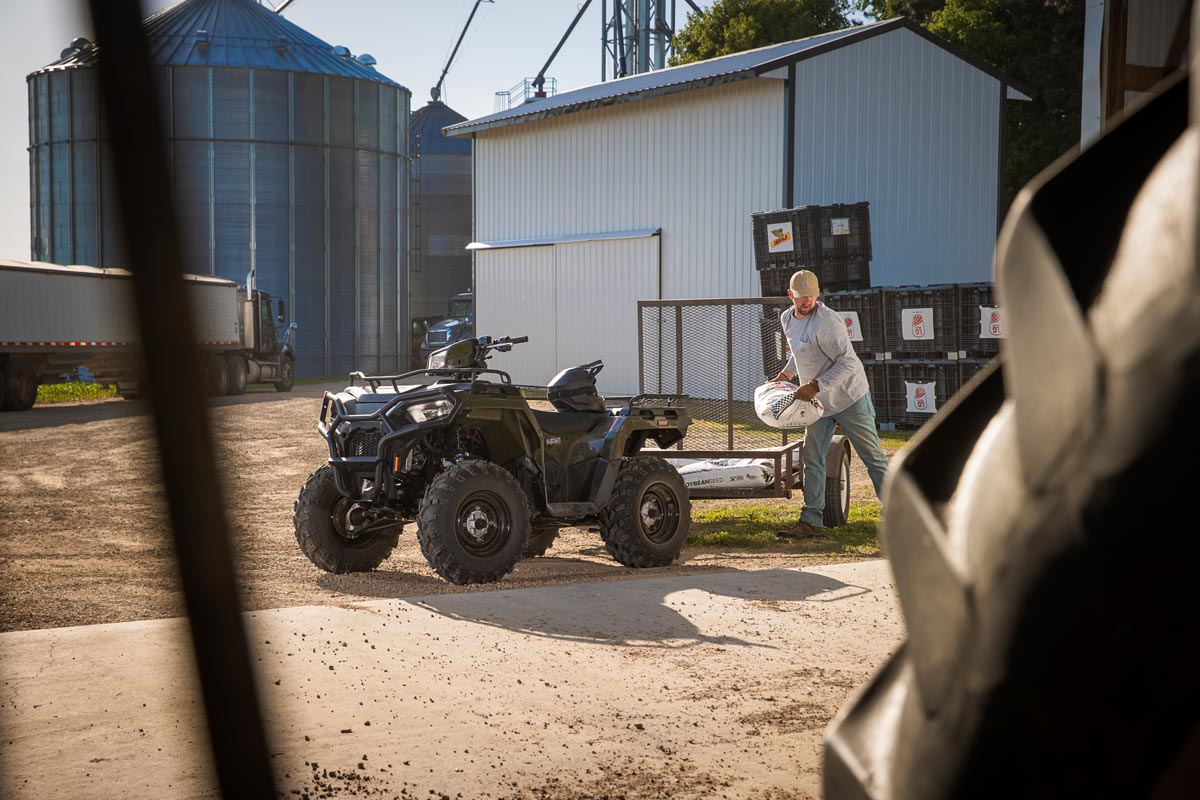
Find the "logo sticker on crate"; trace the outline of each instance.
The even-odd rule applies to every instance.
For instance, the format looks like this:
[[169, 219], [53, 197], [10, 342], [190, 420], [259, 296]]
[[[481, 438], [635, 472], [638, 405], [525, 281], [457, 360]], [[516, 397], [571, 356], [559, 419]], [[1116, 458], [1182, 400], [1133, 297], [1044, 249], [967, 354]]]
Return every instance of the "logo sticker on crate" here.
[[854, 311], [848, 312], [838, 312], [842, 318], [845, 325], [846, 331], [851, 341], [858, 342], [864, 341], [858, 313]]
[[790, 252], [794, 251], [793, 233], [791, 221], [768, 224], [768, 253]]
[[906, 404], [906, 411], [910, 413], [924, 413], [931, 414], [936, 413], [935, 383], [914, 383], [905, 381], [907, 399]]
[[1003, 313], [1002, 308], [996, 307], [980, 306], [980, 339], [996, 339], [1005, 337]]
[[831, 232], [831, 236], [850, 235], [850, 221], [848, 217], [843, 218], [830, 218]]
[[902, 309], [902, 338], [907, 341], [920, 340], [931, 340], [935, 339], [934, 324], [934, 310], [931, 306], [926, 308]]

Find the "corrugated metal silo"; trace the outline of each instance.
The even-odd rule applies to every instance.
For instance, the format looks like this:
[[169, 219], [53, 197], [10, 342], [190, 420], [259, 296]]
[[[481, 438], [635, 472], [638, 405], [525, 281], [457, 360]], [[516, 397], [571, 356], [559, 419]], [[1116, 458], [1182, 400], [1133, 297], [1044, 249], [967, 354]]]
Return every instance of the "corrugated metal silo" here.
[[[409, 91], [374, 70], [370, 57], [353, 58], [345, 48], [335, 48], [251, 0], [187, 0], [146, 18], [145, 25], [163, 105], [187, 271], [243, 281], [253, 267], [259, 287], [289, 301], [288, 316], [298, 322], [298, 375], [338, 374], [354, 369], [389, 371], [401, 367], [409, 346], [407, 222], [409, 181], [408, 152]], [[105, 161], [94, 45], [77, 39], [59, 60], [29, 76], [32, 259], [56, 263], [125, 266], [112, 170]]]
[[471, 289], [471, 258], [465, 248], [471, 237], [471, 194], [472, 146], [470, 138], [448, 138], [441, 133], [443, 128], [467, 119], [436, 99], [412, 113], [410, 128], [410, 151], [413, 157], [411, 205], [413, 245], [411, 276], [411, 312], [414, 318], [445, 315], [450, 296]]

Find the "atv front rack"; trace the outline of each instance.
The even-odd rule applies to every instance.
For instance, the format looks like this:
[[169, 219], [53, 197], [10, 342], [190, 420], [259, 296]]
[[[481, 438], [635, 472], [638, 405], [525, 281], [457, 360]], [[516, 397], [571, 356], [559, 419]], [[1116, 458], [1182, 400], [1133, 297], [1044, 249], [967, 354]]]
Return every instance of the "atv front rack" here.
[[494, 374], [499, 376], [502, 383], [508, 384], [512, 383], [510, 375], [506, 372], [500, 370], [483, 368], [435, 369], [424, 368], [395, 375], [367, 375], [360, 371], [350, 372], [349, 377], [352, 385], [356, 385], [355, 381], [362, 381], [371, 387], [371, 391], [378, 391], [379, 387], [386, 383], [390, 383], [394, 391], [400, 392], [399, 384], [401, 380], [415, 376], [424, 376], [447, 377], [459, 379], [463, 382], [476, 378], [482, 374]]

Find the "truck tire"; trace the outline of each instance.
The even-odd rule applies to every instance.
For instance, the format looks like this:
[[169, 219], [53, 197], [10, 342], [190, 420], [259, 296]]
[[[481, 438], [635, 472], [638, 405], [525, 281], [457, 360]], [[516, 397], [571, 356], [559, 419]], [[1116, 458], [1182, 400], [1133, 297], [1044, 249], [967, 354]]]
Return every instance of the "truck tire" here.
[[627, 460], [618, 474], [610, 503], [601, 513], [601, 530], [607, 551], [619, 562], [627, 567], [640, 568], [667, 566], [675, 561], [687, 539], [690, 526], [690, 502], [685, 484], [676, 469], [660, 458], [639, 456]]
[[240, 356], [235, 355], [227, 357], [226, 361], [228, 374], [228, 394], [234, 396], [244, 394], [247, 385], [248, 369], [244, 358]]
[[277, 392], [290, 392], [294, 386], [295, 378], [295, 367], [294, 360], [289, 357], [284, 357], [280, 363], [280, 377], [278, 381], [274, 382], [274, 386]]
[[229, 383], [229, 371], [226, 362], [222, 357], [216, 356], [208, 358], [207, 369], [207, 391], [212, 396], [223, 396], [228, 393]]
[[430, 565], [445, 580], [458, 585], [495, 582], [512, 570], [524, 551], [529, 531], [529, 514], [526, 496], [517, 482], [506, 470], [494, 464], [479, 460], [465, 460], [450, 467], [432, 481], [421, 502], [418, 518], [418, 538], [422, 552]]
[[3, 365], [2, 377], [4, 385], [3, 398], [3, 410], [15, 411], [28, 410], [36, 403], [39, 382], [36, 370], [29, 362], [21, 359], [11, 359]]
[[826, 528], [835, 528], [843, 526], [847, 523], [850, 503], [850, 451], [843, 443], [836, 471], [830, 470], [826, 477], [825, 507], [823, 521]]
[[338, 492], [332, 466], [324, 465], [309, 476], [295, 502], [293, 519], [296, 538], [301, 550], [314, 565], [327, 572], [337, 574], [372, 571], [388, 558], [397, 543], [401, 525], [395, 529], [353, 537], [347, 536], [343, 520], [348, 500]]

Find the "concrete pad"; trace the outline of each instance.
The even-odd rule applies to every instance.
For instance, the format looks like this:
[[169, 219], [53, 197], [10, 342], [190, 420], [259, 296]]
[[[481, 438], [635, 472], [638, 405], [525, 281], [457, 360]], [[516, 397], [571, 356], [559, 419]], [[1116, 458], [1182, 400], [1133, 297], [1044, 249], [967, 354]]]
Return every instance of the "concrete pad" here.
[[[869, 561], [811, 569], [724, 573], [365, 602], [353, 608], [302, 607], [247, 614], [279, 788], [287, 796], [436, 797], [749, 797], [779, 800], [820, 795], [820, 739], [831, 716], [899, 644], [904, 630], [885, 561]], [[184, 619], [170, 619], [0, 634], [0, 793], [9, 798], [71, 797], [217, 797]]]

